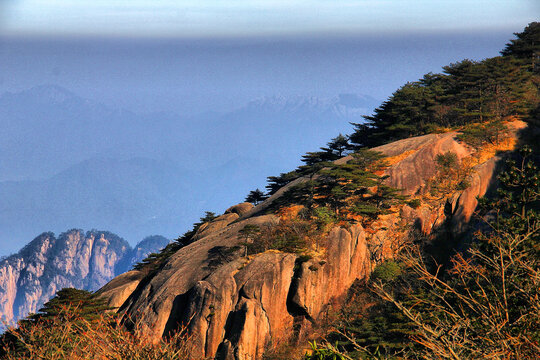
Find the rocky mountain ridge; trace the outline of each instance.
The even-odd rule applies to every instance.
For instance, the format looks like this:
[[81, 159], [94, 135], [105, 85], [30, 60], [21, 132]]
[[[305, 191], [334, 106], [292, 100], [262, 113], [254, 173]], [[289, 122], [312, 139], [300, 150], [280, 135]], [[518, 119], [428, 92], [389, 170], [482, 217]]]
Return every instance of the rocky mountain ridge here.
[[[372, 149], [385, 155], [389, 165], [384, 172], [388, 185], [401, 189], [401, 193], [419, 201], [415, 206], [404, 204], [392, 213], [380, 216], [367, 227], [357, 224], [346, 226], [335, 226], [325, 236], [326, 249], [321, 255], [307, 259], [297, 254], [275, 251], [267, 251], [246, 257], [243, 251], [240, 231], [248, 225], [272, 226], [284, 220], [277, 214], [264, 214], [288, 189], [308, 179], [299, 178], [278, 191], [269, 199], [255, 207], [245, 203], [230, 208], [221, 216], [201, 227], [194, 237], [195, 241], [177, 251], [155, 272], [130, 271], [115, 278], [98, 292], [128, 319], [136, 319], [143, 332], [156, 340], [185, 325], [193, 337], [193, 358], [212, 358], [230, 360], [262, 359], [264, 352], [284, 340], [294, 341], [321, 319], [331, 304], [342, 299], [354, 281], [368, 278], [375, 265], [393, 256], [409, 233], [411, 225], [423, 234], [429, 234], [443, 224], [450, 224], [453, 232], [458, 233], [471, 218], [477, 204], [477, 197], [482, 197], [494, 182], [497, 162], [501, 159], [496, 150], [481, 153], [458, 140], [458, 132], [448, 132], [405, 139]], [[430, 195], [430, 188], [439, 171], [437, 156], [452, 153], [459, 165], [469, 169], [466, 186], [437, 197]], [[517, 140], [517, 132], [526, 126], [523, 122], [516, 121], [508, 125], [512, 129], [506, 150], [512, 149]], [[346, 157], [336, 161], [343, 163], [351, 159]]]
[[5, 258], [0, 261], [0, 315], [2, 320], [10, 323], [40, 309], [42, 305], [55, 295], [58, 290], [68, 287], [90, 290], [97, 290], [115, 276], [129, 270], [132, 265], [140, 261], [150, 253], [159, 251], [169, 242], [161, 236], [148, 237], [133, 248], [123, 239], [109, 232], [92, 230], [85, 233], [77, 228], [61, 234], [57, 237], [51, 232], [42, 233], [16, 254]]

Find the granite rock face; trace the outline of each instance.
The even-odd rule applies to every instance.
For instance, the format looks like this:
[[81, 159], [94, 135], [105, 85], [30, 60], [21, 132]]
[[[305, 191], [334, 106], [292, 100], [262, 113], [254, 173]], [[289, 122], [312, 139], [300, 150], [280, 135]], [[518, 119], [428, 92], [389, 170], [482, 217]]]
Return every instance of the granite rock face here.
[[67, 287], [71, 287], [93, 291], [99, 289], [115, 276], [130, 269], [133, 264], [141, 260], [150, 252], [156, 252], [168, 243], [167, 239], [161, 237], [144, 240], [133, 249], [125, 240], [112, 233], [104, 231], [90, 231], [85, 233], [81, 230], [75, 229], [61, 234], [57, 237], [52, 233], [44, 233], [38, 236], [18, 253], [10, 256], [0, 261], [0, 318], [6, 322], [11, 323], [25, 316], [29, 313], [38, 311], [44, 303], [54, 296], [57, 291]]
[[428, 180], [435, 176], [437, 171], [435, 159], [437, 155], [449, 152], [454, 153], [459, 161], [471, 154], [470, 150], [456, 140], [456, 132], [440, 134], [430, 134], [416, 138], [406, 139], [372, 149], [378, 151], [388, 156], [411, 153], [385, 171], [388, 176], [388, 185], [398, 189], [402, 189], [402, 193], [408, 195], [412, 195], [425, 192], [427, 179]]
[[[126, 273], [116, 278], [99, 291], [115, 306], [121, 296], [126, 298], [120, 310], [133, 319], [136, 315], [145, 332], [156, 339], [177, 329], [180, 323], [186, 325], [192, 336], [194, 358], [216, 357], [222, 359], [260, 359], [267, 348], [283, 339], [290, 338], [294, 324], [308, 323], [318, 319], [331, 299], [342, 297], [355, 280], [369, 274], [371, 264], [367, 251], [367, 245], [364, 230], [360, 225], [354, 225], [349, 230], [336, 228], [327, 236], [328, 248], [325, 260], [303, 262], [299, 255], [270, 251], [244, 258], [238, 231], [248, 224], [265, 225], [279, 220], [270, 214], [243, 220], [202, 238], [182, 248], [167, 261], [160, 271], [141, 281], [136, 272]], [[130, 296], [126, 297], [126, 290], [135, 284], [136, 288]]]
[[[454, 153], [459, 163], [474, 155], [475, 151], [457, 140], [455, 132], [434, 134], [399, 141], [373, 149], [395, 160], [386, 170], [388, 185], [401, 189], [401, 193], [422, 199], [421, 205], [414, 208], [404, 204], [392, 214], [382, 215], [367, 228], [357, 224], [345, 228], [335, 227], [325, 236], [326, 249], [320, 255], [307, 260], [295, 254], [272, 251], [245, 257], [239, 231], [249, 224], [260, 225], [275, 223], [281, 221], [276, 215], [263, 215], [274, 200], [282, 195], [289, 187], [307, 180], [300, 178], [280, 189], [270, 198], [253, 208], [248, 205], [233, 206], [225, 214], [202, 226], [192, 242], [172, 255], [158, 271], [144, 276], [135, 273], [118, 277], [102, 289], [104, 296], [117, 304], [124, 300], [119, 310], [128, 319], [137, 319], [147, 335], [157, 340], [182, 326], [186, 326], [193, 338], [193, 359], [213, 358], [223, 360], [261, 360], [266, 349], [285, 341], [295, 341], [305, 329], [322, 318], [330, 305], [343, 299], [354, 280], [368, 278], [372, 270], [380, 261], [393, 256], [413, 223], [426, 235], [443, 222], [451, 225], [457, 234], [471, 218], [477, 204], [476, 196], [483, 196], [494, 180], [498, 157], [492, 156], [471, 168], [467, 187], [439, 200], [428, 197], [430, 182], [439, 172], [435, 160], [438, 154]], [[347, 156], [336, 162], [348, 161]]]

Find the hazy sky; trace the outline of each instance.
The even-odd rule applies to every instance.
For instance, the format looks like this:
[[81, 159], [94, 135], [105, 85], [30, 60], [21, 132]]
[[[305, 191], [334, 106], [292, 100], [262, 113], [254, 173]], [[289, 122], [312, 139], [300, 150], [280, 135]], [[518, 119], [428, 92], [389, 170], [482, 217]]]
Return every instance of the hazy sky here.
[[[153, 0], [0, 0], [0, 104], [16, 104], [0, 107], [0, 166], [0, 209], [5, 226], [0, 221], [0, 255], [13, 251], [43, 231], [60, 232], [72, 227], [89, 228], [106, 227], [133, 242], [148, 234], [160, 233], [169, 236], [181, 235], [201, 213], [203, 204], [207, 210], [220, 212], [256, 187], [264, 188], [264, 177], [290, 170], [299, 164], [300, 154], [317, 149], [340, 132], [351, 133], [349, 118], [304, 122], [302, 136], [293, 135], [287, 144], [281, 135], [280, 114], [264, 117], [264, 112], [248, 112], [244, 121], [229, 129], [231, 119], [237, 121], [247, 103], [255, 99], [278, 96], [289, 99], [315, 97], [328, 101], [342, 94], [366, 94], [383, 101], [407, 81], [415, 81], [427, 72], [440, 72], [442, 66], [467, 58], [477, 60], [497, 56], [514, 32], [521, 31], [540, 14], [540, 0]], [[185, 181], [194, 195], [200, 188], [208, 199], [175, 200], [183, 209], [170, 208], [153, 197], [146, 207], [125, 205], [113, 195], [97, 207], [99, 216], [123, 209], [118, 218], [106, 217], [113, 222], [127, 221], [133, 213], [153, 214], [139, 227], [140, 237], [116, 228], [83, 211], [84, 223], [64, 214], [81, 214], [79, 190], [88, 177], [74, 181], [74, 193], [64, 189], [55, 199], [59, 210], [36, 207], [32, 191], [11, 192], [16, 184], [52, 184], [64, 172], [106, 155], [124, 160], [142, 156], [153, 161], [172, 160], [191, 170], [198, 164], [214, 190], [210, 191], [196, 176]], [[43, 84], [59, 85], [83, 99], [48, 108], [47, 96], [27, 90]], [[256, 139], [263, 125], [280, 133], [273, 139], [267, 132], [269, 146], [261, 146]], [[109, 190], [90, 183], [86, 188], [100, 194], [112, 194]], [[235, 175], [230, 186], [224, 185], [223, 168]], [[156, 220], [156, 214], [166, 214], [163, 221], [171, 219], [169, 230]], [[149, 130], [140, 124], [153, 124], [176, 129], [168, 133], [152, 125]], [[77, 104], [87, 104], [80, 108], [96, 117], [79, 116]], [[2, 188], [8, 194], [20, 194], [7, 201], [2, 198]], [[221, 140], [215, 150], [205, 138]], [[186, 156], [192, 153], [202, 158], [187, 163]], [[110, 132], [101, 121], [118, 125]], [[185, 175], [183, 171], [169, 178], [175, 181]], [[163, 141], [163, 133], [170, 136], [170, 142]], [[39, 190], [39, 197], [53, 194]], [[103, 174], [102, 170], [91, 170], [90, 174]], [[20, 215], [32, 210], [36, 216]], [[127, 184], [121, 189], [131, 189], [133, 184]], [[359, 114], [353, 122], [363, 121]], [[113, 123], [114, 113], [120, 120]], [[136, 185], [139, 177], [131, 177]]]
[[485, 29], [512, 29], [533, 21], [540, 12], [540, 6], [538, 0], [307, 0], [152, 0], [0, 0], [0, 31], [5, 35], [73, 35], [194, 37], [302, 35], [325, 34], [335, 35], [383, 32], [454, 31], [467, 31]]

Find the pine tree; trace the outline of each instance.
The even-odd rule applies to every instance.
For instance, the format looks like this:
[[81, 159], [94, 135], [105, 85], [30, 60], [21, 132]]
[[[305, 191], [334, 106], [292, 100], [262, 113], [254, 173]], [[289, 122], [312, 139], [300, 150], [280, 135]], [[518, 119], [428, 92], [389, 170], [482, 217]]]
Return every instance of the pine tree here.
[[438, 124], [444, 125], [447, 120], [447, 112], [442, 104], [438, 100], [442, 95], [443, 90], [442, 85], [445, 77], [440, 74], [433, 74], [429, 73], [417, 82], [408, 83], [393, 93], [391, 97], [375, 110], [373, 115], [364, 117], [366, 123], [354, 124], [355, 132], [349, 136], [351, 144], [357, 149], [364, 147], [372, 147], [407, 137], [420, 135], [430, 131]]
[[329, 154], [329, 158], [333, 156], [334, 158], [328, 160], [335, 160], [340, 158], [348, 154], [348, 151], [352, 150], [352, 146], [349, 143], [348, 138], [340, 133], [337, 137], [333, 138], [330, 142], [327, 143], [327, 146], [320, 149], [328, 154]]
[[319, 206], [327, 206], [334, 210], [337, 214], [341, 209], [348, 208], [352, 197], [363, 196], [369, 194], [369, 188], [377, 185], [378, 176], [363, 166], [365, 159], [362, 155], [367, 152], [361, 153], [355, 153], [352, 160], [344, 164], [335, 164], [328, 168], [321, 170], [315, 186], [316, 190], [316, 196], [314, 200]]
[[480, 63], [465, 59], [466, 60], [443, 67], [445, 74], [450, 75], [446, 79], [447, 83], [446, 100], [452, 107], [457, 116], [457, 120], [456, 125], [462, 125], [471, 122], [482, 122], [490, 119], [492, 115], [488, 109], [487, 103], [490, 99], [487, 87], [487, 79], [486, 75], [487, 69], [484, 63]]
[[269, 196], [271, 196], [281, 188], [302, 175], [296, 171], [290, 171], [292, 172], [282, 173], [278, 176], [269, 176], [267, 179], [268, 184], [266, 187]]
[[501, 52], [501, 55], [506, 56], [513, 56], [525, 60], [534, 72], [539, 72], [540, 54], [540, 22], [531, 22], [522, 32], [513, 34], [518, 38], [510, 41]]
[[371, 151], [363, 150], [352, 154], [352, 159], [343, 164], [325, 163], [325, 167], [317, 171], [308, 179], [288, 189], [283, 196], [275, 201], [275, 206], [285, 206], [291, 204], [300, 204], [311, 210], [315, 208], [330, 208], [338, 218], [345, 212], [352, 212], [372, 218], [385, 212], [394, 203], [403, 200], [396, 189], [391, 188], [383, 183], [384, 177], [379, 176], [374, 173], [381, 170], [385, 167], [381, 154]]
[[426, 134], [441, 127], [459, 127], [475, 122], [485, 122], [495, 120], [503, 120], [508, 116], [517, 116], [533, 122], [538, 121], [535, 115], [539, 109], [538, 84], [538, 74], [540, 70], [540, 27], [538, 22], [530, 23], [522, 33], [516, 33], [518, 39], [512, 40], [502, 52], [503, 56], [484, 60], [480, 62], [465, 60], [443, 67], [443, 74], [427, 74], [420, 80], [406, 84], [395, 92], [375, 110], [372, 115], [364, 116], [364, 123], [353, 123], [355, 130], [349, 137], [351, 144], [357, 149], [376, 146], [404, 138]]
[[166, 246], [157, 253], [152, 253], [140, 262], [134, 265], [133, 269], [145, 272], [147, 274], [155, 271], [171, 256], [183, 247], [189, 244], [193, 241], [193, 237], [204, 223], [210, 222], [217, 217], [215, 213], [208, 211], [206, 211], [204, 216], [200, 218], [198, 222], [194, 223], [192, 229], [180, 236]]
[[[69, 338], [74, 338], [80, 334], [76, 331], [68, 331], [65, 335], [54, 333], [60, 331], [51, 324], [63, 323], [70, 324], [69, 326], [82, 327], [92, 323], [100, 321], [106, 312], [112, 309], [106, 305], [105, 301], [88, 291], [72, 288], [64, 288], [57, 292], [55, 296], [45, 304], [37, 313], [31, 314], [18, 322], [18, 328], [9, 330], [0, 337], [0, 357], [2, 352], [7, 350], [12, 349], [26, 355], [27, 344], [34, 346], [46, 346], [39, 343], [45, 339], [66, 336]], [[33, 334], [36, 330], [42, 334], [36, 338]], [[76, 346], [76, 343], [69, 344], [69, 340], [65, 346], [70, 347]], [[23, 328], [23, 332], [18, 330]]]
[[72, 288], [64, 288], [57, 292], [55, 296], [50, 300], [35, 314], [31, 314], [21, 322], [36, 322], [40, 320], [44, 320], [60, 316], [78, 318], [89, 320], [97, 318], [110, 308], [106, 305], [104, 300], [97, 297], [92, 293], [88, 291]]
[[252, 204], [256, 205], [265, 200], [269, 197], [265, 194], [261, 190], [257, 188], [256, 190], [250, 191], [245, 200], [247, 202], [254, 203]]

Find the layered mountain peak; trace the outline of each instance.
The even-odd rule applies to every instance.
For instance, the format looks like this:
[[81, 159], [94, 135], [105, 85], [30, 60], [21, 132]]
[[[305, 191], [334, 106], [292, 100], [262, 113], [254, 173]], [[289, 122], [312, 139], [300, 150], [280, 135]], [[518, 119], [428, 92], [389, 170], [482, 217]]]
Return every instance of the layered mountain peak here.
[[17, 92], [7, 92], [0, 95], [0, 103], [4, 105], [3, 111], [7, 111], [10, 115], [15, 110], [24, 109], [25, 106], [31, 109], [43, 107], [48, 110], [58, 107], [64, 109], [67, 107], [82, 106], [87, 106], [101, 107], [101, 105], [95, 104], [88, 100], [82, 98], [64, 87], [52, 84], [44, 84]]
[[157, 252], [167, 244], [168, 240], [160, 236], [152, 236], [142, 241], [133, 249], [125, 240], [110, 232], [94, 230], [85, 232], [79, 229], [73, 229], [56, 236], [50, 232], [45, 232], [38, 236], [17, 253], [5, 258], [0, 261], [0, 315], [3, 321], [12, 322], [25, 316], [31, 312], [35, 312], [59, 290], [66, 287], [72, 287], [89, 290], [95, 290], [101, 287], [113, 277], [130, 269], [132, 265], [140, 261], [152, 252]]

